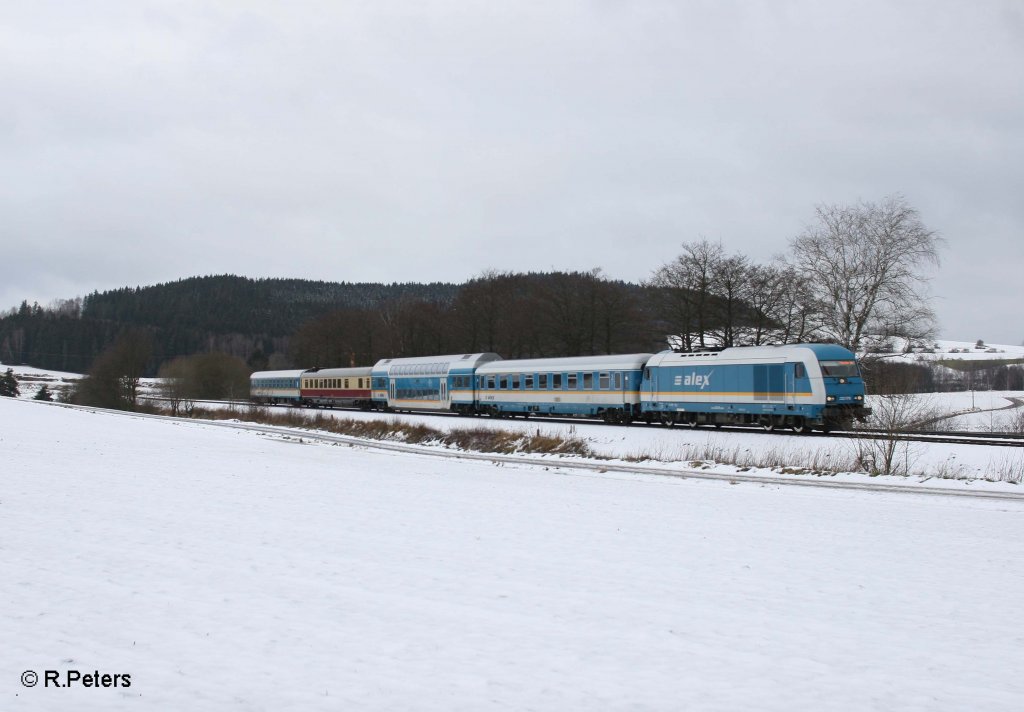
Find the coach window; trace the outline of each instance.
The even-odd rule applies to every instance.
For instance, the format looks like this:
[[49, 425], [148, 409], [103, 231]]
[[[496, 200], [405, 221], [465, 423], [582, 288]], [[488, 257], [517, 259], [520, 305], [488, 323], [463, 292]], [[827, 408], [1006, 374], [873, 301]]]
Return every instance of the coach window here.
[[552, 385], [553, 389], [561, 389], [563, 380], [562, 375], [563, 374], [557, 373], [552, 375]]
[[592, 390], [593, 386], [593, 373], [583, 373], [583, 390]]
[[538, 389], [547, 389], [548, 385], [548, 378], [547, 374], [538, 374]]
[[514, 390], [519, 390], [520, 386], [520, 374], [516, 374], [511, 377], [511, 388]]
[[534, 378], [533, 374], [526, 374], [524, 377], [523, 387], [528, 390], [532, 390], [534, 386]]
[[578, 380], [578, 375], [575, 373], [567, 374], [566, 381], [566, 390], [577, 390]]
[[610, 385], [610, 377], [608, 373], [599, 373], [599, 387], [601, 390], [605, 390], [609, 389]]
[[612, 386], [614, 390], [621, 390], [622, 386], [622, 382], [621, 379], [622, 375], [620, 372], [616, 372], [613, 374], [613, 384]]

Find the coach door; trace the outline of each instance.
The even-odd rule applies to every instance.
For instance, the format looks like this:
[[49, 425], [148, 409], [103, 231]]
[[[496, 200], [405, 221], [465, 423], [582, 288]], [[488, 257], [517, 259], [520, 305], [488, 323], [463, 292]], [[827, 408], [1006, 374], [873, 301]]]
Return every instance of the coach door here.
[[785, 363], [785, 384], [784, 403], [789, 406], [795, 405], [797, 400], [795, 395], [796, 391], [796, 380], [798, 373], [798, 369], [802, 367], [802, 363]]
[[447, 409], [450, 405], [450, 395], [447, 380], [447, 376], [442, 375], [440, 378], [439, 392], [441, 407]]

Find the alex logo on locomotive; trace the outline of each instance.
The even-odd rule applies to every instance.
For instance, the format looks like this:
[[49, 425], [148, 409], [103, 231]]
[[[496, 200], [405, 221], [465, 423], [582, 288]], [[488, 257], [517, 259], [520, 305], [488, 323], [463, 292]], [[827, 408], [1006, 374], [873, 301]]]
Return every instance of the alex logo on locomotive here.
[[674, 385], [695, 386], [699, 386], [702, 391], [710, 385], [711, 376], [715, 371], [711, 371], [706, 374], [701, 374], [694, 371], [685, 376], [679, 375], [675, 376]]

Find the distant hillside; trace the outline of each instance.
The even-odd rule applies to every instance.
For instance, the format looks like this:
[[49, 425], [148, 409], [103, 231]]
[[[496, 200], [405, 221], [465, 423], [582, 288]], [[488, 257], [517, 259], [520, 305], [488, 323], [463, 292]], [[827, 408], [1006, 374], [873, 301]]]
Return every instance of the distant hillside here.
[[457, 284], [416, 284], [339, 283], [294, 279], [253, 279], [227, 275], [191, 278], [147, 287], [125, 288], [90, 295], [82, 301], [82, 318], [112, 321], [125, 325], [163, 327], [182, 325], [192, 329], [216, 334], [255, 333], [271, 336], [288, 336], [303, 322], [339, 308], [372, 308], [390, 301], [407, 299], [445, 304], [450, 302], [458, 290]]
[[255, 279], [224, 275], [190, 278], [164, 284], [95, 292], [81, 300], [62, 301], [56, 309], [25, 304], [0, 319], [0, 361], [74, 372], [86, 372], [93, 360], [126, 328], [141, 328], [151, 333], [154, 341], [154, 365], [176, 356], [212, 350], [223, 351], [248, 360], [257, 355], [257, 360], [286, 350], [287, 338], [303, 323], [342, 308], [368, 309], [387, 303], [407, 300], [448, 305], [459, 290], [457, 284], [412, 284], [336, 283], [295, 279]]

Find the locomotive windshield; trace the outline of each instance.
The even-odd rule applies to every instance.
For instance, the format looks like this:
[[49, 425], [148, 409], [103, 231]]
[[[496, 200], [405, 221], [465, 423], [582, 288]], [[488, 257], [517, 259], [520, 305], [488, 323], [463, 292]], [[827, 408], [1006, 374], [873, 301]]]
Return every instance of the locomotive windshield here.
[[841, 361], [825, 361], [819, 362], [824, 376], [839, 377], [856, 377], [860, 375], [856, 362], [853, 360], [845, 360]]

